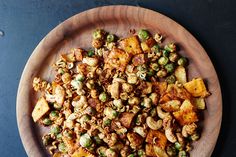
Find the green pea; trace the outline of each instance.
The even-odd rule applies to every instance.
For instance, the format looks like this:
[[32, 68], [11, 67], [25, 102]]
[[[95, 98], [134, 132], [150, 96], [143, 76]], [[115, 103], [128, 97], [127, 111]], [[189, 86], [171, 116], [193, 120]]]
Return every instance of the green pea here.
[[169, 55], [169, 51], [165, 50], [164, 51], [163, 49], [162, 54], [164, 57], [168, 57]]
[[95, 54], [94, 50], [90, 49], [87, 53], [88, 56], [91, 57], [94, 55], [95, 55]]
[[112, 114], [112, 115], [114, 118], [118, 116], [118, 112], [117, 111], [113, 111]]
[[94, 139], [96, 143], [96, 144], [101, 145], [103, 141], [102, 142], [102, 138], [101, 140], [98, 136], [95, 136]]
[[57, 125], [52, 125], [50, 131], [52, 134], [56, 134], [56, 135], [60, 133], [61, 130], [59, 126]]
[[165, 65], [165, 69], [166, 69], [168, 73], [173, 73], [174, 71], [175, 66], [174, 65], [173, 63], [170, 63]]
[[151, 69], [155, 71], [158, 71], [159, 69], [159, 65], [156, 63], [151, 63], [150, 66]]
[[166, 57], [160, 57], [158, 60], [158, 64], [162, 65], [166, 65], [168, 63], [169, 59]]
[[165, 77], [167, 75], [167, 71], [164, 69], [162, 69], [158, 71], [156, 75], [161, 78]]
[[130, 154], [130, 155], [127, 156], [129, 157], [135, 157], [135, 155], [134, 154]]
[[140, 40], [144, 41], [148, 39], [149, 38], [149, 34], [147, 30], [142, 29], [138, 31], [138, 36], [140, 39]]
[[109, 42], [113, 42], [115, 40], [115, 36], [112, 34], [108, 34], [106, 39], [108, 43]]
[[87, 114], [83, 114], [85, 115], [81, 116], [80, 121], [81, 124], [88, 122], [90, 119], [91, 121], [91, 116]]
[[52, 121], [48, 118], [44, 118], [43, 120], [43, 124], [48, 126], [49, 125], [53, 124], [52, 123]]
[[178, 54], [174, 52], [173, 52], [169, 54], [169, 60], [172, 62], [176, 62], [178, 58]]
[[76, 76], [76, 80], [79, 81], [84, 81], [85, 78], [83, 74], [79, 74]]
[[145, 155], [145, 152], [142, 150], [138, 150], [138, 156], [141, 157]]
[[183, 57], [181, 57], [177, 62], [178, 65], [182, 66], [186, 66], [188, 61], [187, 58]]
[[50, 111], [52, 112], [48, 115], [53, 118], [58, 118], [59, 116], [59, 115], [58, 111]]
[[171, 75], [166, 78], [166, 82], [169, 84], [174, 84], [176, 80], [175, 76], [173, 75]]
[[50, 120], [55, 121], [59, 116], [59, 112], [57, 111], [51, 111], [49, 115]]
[[179, 151], [178, 157], [187, 157], [187, 155], [185, 151]]
[[60, 132], [58, 135], [57, 133], [56, 139], [60, 140], [61, 138], [62, 140], [62, 134]]
[[176, 51], [176, 45], [174, 43], [170, 43], [166, 45], [165, 45], [164, 49], [170, 52], [172, 52]]
[[110, 126], [111, 122], [111, 120], [109, 119], [107, 119], [103, 121], [104, 126]]
[[166, 150], [167, 154], [172, 157], [177, 155], [177, 151], [175, 147], [171, 146], [168, 146]]
[[58, 146], [58, 150], [61, 152], [66, 153], [67, 152], [67, 148], [65, 144], [64, 143], [60, 143]]
[[177, 150], [181, 150], [182, 148], [181, 144], [179, 142], [175, 142], [175, 147]]
[[99, 100], [103, 102], [106, 102], [107, 100], [107, 94], [104, 92], [99, 95]]
[[88, 148], [92, 145], [92, 141], [90, 136], [86, 133], [80, 137], [80, 141], [79, 142], [82, 147], [84, 147]]
[[104, 36], [105, 32], [103, 30], [99, 29], [98, 29], [94, 31], [93, 34], [93, 39], [99, 39], [100, 40], [104, 38]]

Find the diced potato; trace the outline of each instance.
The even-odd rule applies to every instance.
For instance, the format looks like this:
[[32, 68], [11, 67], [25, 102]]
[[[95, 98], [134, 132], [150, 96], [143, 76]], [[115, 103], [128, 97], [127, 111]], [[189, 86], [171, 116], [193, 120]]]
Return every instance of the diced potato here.
[[160, 98], [160, 101], [158, 101], [162, 104], [163, 103], [167, 103], [165, 102], [171, 101], [171, 95], [168, 93], [163, 94]]
[[175, 72], [174, 73], [177, 80], [179, 82], [183, 84], [187, 82], [187, 76], [185, 68], [182, 66], [178, 66], [175, 70]]
[[37, 102], [32, 113], [32, 116], [35, 123], [37, 121], [44, 116], [50, 109], [48, 104], [44, 97], [41, 97]]
[[191, 97], [190, 93], [188, 93], [186, 89], [182, 87], [180, 87], [175, 84], [169, 84], [166, 91], [169, 95], [169, 96], [172, 100], [175, 99], [180, 99], [182, 100], [191, 99]]
[[154, 92], [160, 93], [160, 95], [164, 94], [167, 88], [167, 82], [153, 82], [152, 85], [153, 83], [153, 88]]
[[193, 79], [193, 80], [184, 84], [184, 88], [191, 94], [193, 95], [191, 96], [198, 97], [205, 97], [209, 95], [209, 93], [206, 88], [204, 82], [201, 78], [196, 78], [198, 79]]
[[142, 53], [142, 50], [140, 46], [140, 43], [137, 36], [135, 36], [131, 37], [125, 38], [120, 41], [120, 45], [123, 50], [124, 50], [129, 54], [134, 55]]
[[95, 157], [95, 156], [85, 149], [81, 147], [76, 151], [75, 151], [71, 157]]
[[[145, 141], [150, 144], [154, 144], [162, 148], [163, 149], [165, 149], [167, 143], [167, 139], [164, 133], [160, 132], [162, 131], [154, 130], [150, 129], [148, 133]], [[157, 138], [154, 140], [152, 139]], [[155, 144], [154, 142], [155, 140]]]
[[125, 69], [131, 58], [129, 53], [126, 52], [121, 49], [115, 48], [113, 49], [112, 49], [107, 58], [105, 64], [104, 69], [108, 68], [109, 69], [114, 69], [114, 68], [118, 70], [123, 72]]
[[195, 98], [194, 97], [193, 102], [197, 109], [202, 110], [203, 110], [207, 107], [205, 107], [205, 103], [204, 98]]
[[144, 139], [138, 134], [133, 132], [131, 132], [127, 134], [127, 137], [130, 143], [131, 148], [135, 149], [136, 148], [137, 148], [142, 145]]
[[121, 113], [120, 118], [119, 120], [124, 127], [129, 128], [130, 128], [132, 121], [135, 115], [134, 113], [124, 112], [125, 113]]
[[163, 149], [159, 147], [154, 145], [154, 147], [153, 145], [154, 151], [156, 155], [156, 156], [161, 157], [168, 157], [168, 156], [164, 149]]
[[147, 156], [150, 156], [155, 157], [156, 155], [154, 151], [153, 145], [151, 144], [146, 144], [145, 147], [145, 152]]
[[181, 106], [181, 102], [178, 100], [171, 100], [163, 104], [160, 104], [161, 108], [166, 111], [169, 112], [171, 112], [179, 110], [180, 106]]
[[176, 119], [179, 123], [179, 124], [183, 126], [183, 125], [190, 124], [194, 122], [197, 122], [198, 121], [197, 112], [196, 114], [195, 109], [194, 107], [189, 100], [185, 100], [182, 104], [179, 111], [173, 112], [173, 114]]

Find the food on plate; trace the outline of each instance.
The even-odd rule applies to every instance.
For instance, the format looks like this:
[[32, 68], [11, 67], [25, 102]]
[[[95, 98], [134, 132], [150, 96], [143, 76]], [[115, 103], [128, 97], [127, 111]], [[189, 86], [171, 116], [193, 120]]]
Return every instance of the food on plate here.
[[33, 121], [51, 129], [42, 138], [42, 143], [53, 157], [93, 157], [97, 156], [106, 157], [144, 157], [148, 156], [165, 157], [183, 157], [188, 156], [192, 148], [192, 142], [200, 139], [200, 133], [199, 124], [200, 120], [199, 113], [207, 107], [204, 98], [210, 95], [202, 78], [199, 77], [188, 80], [187, 73], [188, 59], [178, 53], [178, 46], [173, 42], [164, 44], [162, 34], [156, 33], [153, 37], [151, 33], [144, 29], [139, 30], [136, 34], [120, 39], [115, 35], [107, 32], [101, 29], [96, 29], [92, 35], [92, 47], [88, 50], [80, 48], [73, 48], [67, 53], [60, 56], [53, 66], [55, 73], [54, 79], [50, 82], [38, 77], [33, 78], [33, 89], [41, 94], [32, 112]]

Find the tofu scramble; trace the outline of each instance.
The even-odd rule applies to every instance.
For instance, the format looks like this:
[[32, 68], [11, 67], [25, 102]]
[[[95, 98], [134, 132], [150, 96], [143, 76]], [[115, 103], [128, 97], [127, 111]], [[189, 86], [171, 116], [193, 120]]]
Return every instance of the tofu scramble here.
[[55, 73], [53, 81], [49, 82], [38, 77], [33, 78], [33, 89], [41, 94], [36, 104], [32, 113], [32, 117], [35, 122], [46, 127], [50, 128], [50, 131], [42, 137], [42, 143], [53, 157], [157, 157], [187, 157], [192, 149], [192, 142], [200, 138], [200, 133], [199, 121], [201, 120], [199, 113], [206, 108], [204, 98], [210, 95], [206, 88], [203, 79], [199, 77], [188, 81], [187, 74], [188, 59], [178, 53], [178, 46], [174, 43], [162, 44], [163, 38], [161, 34], [157, 33], [153, 35], [146, 30], [142, 29], [125, 38], [119, 38], [115, 35], [100, 29], [95, 29], [92, 35], [91, 49], [87, 50], [80, 48], [73, 48], [68, 53], [62, 54], [53, 66]]

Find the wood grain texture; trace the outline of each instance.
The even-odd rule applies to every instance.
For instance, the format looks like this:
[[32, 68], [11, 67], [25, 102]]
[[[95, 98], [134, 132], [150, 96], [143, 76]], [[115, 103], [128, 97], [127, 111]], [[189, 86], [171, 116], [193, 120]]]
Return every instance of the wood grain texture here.
[[194, 143], [194, 148], [190, 155], [193, 157], [209, 157], [214, 149], [221, 125], [222, 111], [222, 100], [220, 87], [217, 75], [211, 62], [205, 51], [199, 43], [186, 29], [167, 17], [161, 14], [144, 8], [129, 6], [107, 6], [93, 9], [83, 12], [72, 17], [59, 25], [46, 36], [42, 40], [33, 52], [28, 61], [22, 74], [18, 90], [17, 99], [17, 121], [20, 134], [22, 141], [28, 156], [33, 157], [42, 157], [48, 155], [42, 146], [40, 137], [46, 129], [34, 123], [31, 117], [31, 113], [34, 105], [36, 102], [37, 96], [32, 88], [32, 80], [35, 76], [39, 76], [47, 80], [51, 79], [53, 75], [50, 66], [58, 58], [59, 54], [67, 51], [75, 47], [89, 48], [91, 44], [91, 32], [96, 28], [102, 28], [121, 37], [129, 35], [129, 29], [136, 29], [145, 28], [153, 32], [161, 32], [166, 38], [166, 42], [172, 41], [178, 43], [181, 49], [180, 53], [186, 56], [190, 59], [189, 72], [189, 79], [200, 76], [207, 82], [208, 88], [212, 95], [206, 99], [207, 107], [204, 113], [202, 136], [200, 140]]

